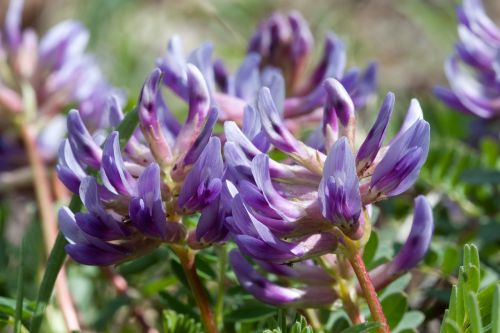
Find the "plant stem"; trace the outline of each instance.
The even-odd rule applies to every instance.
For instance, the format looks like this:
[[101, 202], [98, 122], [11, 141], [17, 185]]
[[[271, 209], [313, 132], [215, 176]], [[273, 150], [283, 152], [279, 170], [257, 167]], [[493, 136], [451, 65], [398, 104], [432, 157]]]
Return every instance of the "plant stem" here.
[[218, 290], [215, 309], [215, 315], [216, 323], [218, 328], [222, 329], [223, 325], [224, 296], [225, 284], [226, 267], [227, 257], [226, 249], [224, 245], [215, 247], [218, 253], [219, 262], [218, 265], [219, 271]]
[[207, 333], [216, 333], [218, 332], [207, 294], [196, 271], [195, 262], [195, 255], [193, 251], [188, 248], [181, 246], [173, 245], [171, 247], [178, 257], [182, 266], [192, 292], [192, 293], [199, 308], [203, 325]]
[[[21, 136], [27, 153], [33, 176], [33, 183], [37, 200], [41, 220], [43, 236], [47, 254], [50, 254], [52, 248], [55, 242], [57, 235], [57, 220], [54, 208], [54, 203], [52, 198], [51, 187], [46, 168], [44, 163], [37, 149], [35, 132], [27, 123], [20, 126]], [[60, 272], [56, 281], [56, 295], [59, 306], [63, 314], [68, 331], [81, 331], [77, 314], [69, 289], [64, 268]]]
[[357, 250], [356, 252], [349, 254], [349, 260], [356, 275], [364, 295], [364, 297], [368, 304], [371, 313], [374, 320], [382, 324], [382, 327], [378, 328], [378, 331], [382, 333], [386, 333], [390, 332], [383, 310], [374, 287], [367, 271], [365, 265], [361, 256]]

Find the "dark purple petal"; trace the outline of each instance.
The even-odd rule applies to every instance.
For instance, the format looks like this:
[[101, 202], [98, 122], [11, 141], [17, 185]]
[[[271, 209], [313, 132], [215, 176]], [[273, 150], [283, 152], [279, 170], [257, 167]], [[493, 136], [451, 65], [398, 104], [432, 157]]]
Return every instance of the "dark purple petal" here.
[[218, 111], [217, 107], [212, 107], [209, 112], [202, 130], [196, 139], [189, 148], [185, 156], [183, 161], [185, 165], [189, 165], [194, 163], [199, 157], [202, 152], [205, 148], [211, 137], [213, 130], [218, 118]]
[[70, 145], [69, 141], [66, 139], [61, 145], [59, 151], [59, 160], [56, 168], [59, 178], [63, 183], [70, 191], [74, 193], [78, 193], [80, 185], [81, 180], [87, 175], [78, 161], [75, 157]]
[[252, 161], [252, 173], [257, 186], [262, 192], [270, 207], [277, 213], [284, 218], [292, 221], [304, 216], [304, 210], [302, 209], [292, 202], [282, 197], [275, 189], [272, 182], [269, 169], [269, 159], [267, 155], [263, 154], [258, 154]]
[[192, 211], [200, 210], [205, 207], [217, 198], [221, 190], [222, 186], [221, 178], [223, 173], [223, 163], [221, 153], [221, 145], [220, 140], [216, 137], [212, 137], [198, 159], [194, 164], [192, 169], [187, 176], [180, 191], [177, 203], [180, 208]]
[[155, 159], [162, 165], [167, 164], [172, 158], [172, 152], [164, 132], [169, 130], [161, 126], [165, 123], [160, 122], [159, 107], [158, 103], [159, 85], [161, 78], [161, 72], [157, 67], [146, 80], [142, 88], [138, 101], [138, 111], [139, 120], [142, 132], [148, 143]]
[[129, 207], [129, 214], [134, 225], [139, 231], [148, 236], [161, 239], [166, 241], [170, 239], [172, 235], [168, 234], [167, 225], [166, 212], [162, 202], [160, 186], [161, 186], [160, 171], [159, 165], [155, 163], [151, 163], [142, 173], [138, 180], [138, 186], [137, 196], [132, 198]]
[[97, 170], [101, 167], [102, 150], [96, 143], [84, 124], [78, 111], [73, 108], [68, 114], [67, 120], [68, 134], [68, 138], [71, 148], [75, 155], [81, 163], [88, 165]]
[[219, 89], [224, 93], [229, 93], [229, 84], [230, 86], [229, 79], [229, 73], [221, 59], [218, 59], [214, 62], [213, 67], [214, 75], [214, 79]]
[[197, 127], [204, 122], [210, 108], [210, 96], [206, 81], [198, 68], [188, 63], [187, 68], [188, 96], [189, 108], [186, 124], [193, 123]]
[[391, 145], [384, 157], [376, 168], [372, 177], [370, 185], [371, 191], [377, 195], [393, 196], [401, 193], [407, 190], [415, 181], [427, 157], [429, 148], [430, 134], [429, 124], [424, 120], [417, 120], [406, 132], [402, 134], [398, 141]]
[[284, 124], [276, 107], [272, 98], [269, 88], [265, 87], [260, 89], [257, 101], [257, 109], [260, 115], [263, 130], [267, 135], [272, 144], [282, 151], [290, 153], [299, 152], [299, 144], [293, 135], [288, 130]]
[[417, 265], [424, 257], [428, 250], [431, 242], [434, 228], [432, 209], [430, 205], [424, 196], [420, 196], [415, 199], [415, 207], [412, 227], [409, 235], [406, 241], [394, 259], [395, 270], [400, 271], [405, 271], [410, 269]]
[[325, 113], [324, 126], [330, 123], [329, 121], [325, 121], [332, 118], [332, 114], [336, 114], [337, 117], [342, 125], [342, 126], [347, 127], [349, 123], [355, 116], [354, 112], [355, 112], [353, 103], [349, 95], [345, 89], [340, 82], [334, 79], [327, 79], [323, 85], [326, 92]]
[[324, 166], [323, 177], [319, 186], [319, 198], [321, 202], [323, 216], [342, 229], [346, 235], [352, 237], [357, 232], [360, 225], [360, 217], [362, 205], [359, 187], [359, 181], [357, 177], [354, 159], [352, 152], [346, 138], [342, 137], [335, 144], [329, 153]]
[[277, 306], [282, 306], [291, 304], [300, 300], [304, 293], [298, 289], [290, 288], [285, 288], [272, 283], [259, 274], [246, 260], [237, 250], [233, 250], [229, 255], [229, 260], [238, 280], [243, 287], [256, 298], [263, 302]]
[[165, 56], [157, 61], [157, 65], [161, 68], [164, 74], [163, 79], [163, 83], [184, 100], [188, 101], [187, 77], [186, 60], [182, 50], [182, 44], [179, 36], [173, 36], [168, 43]]
[[102, 249], [90, 244], [66, 244], [65, 249], [66, 253], [74, 260], [81, 264], [87, 265], [100, 266], [106, 266], [116, 264], [122, 261], [128, 257], [129, 253], [122, 249], [117, 247], [116, 251], [113, 251]]
[[107, 189], [113, 193], [126, 196], [130, 196], [136, 193], [136, 181], [126, 169], [121, 155], [119, 141], [119, 133], [115, 131], [109, 135], [104, 144], [101, 171], [101, 175], [103, 183]]
[[390, 92], [386, 96], [378, 114], [376, 121], [370, 130], [365, 140], [359, 149], [356, 158], [357, 169], [360, 173], [368, 168], [375, 159], [381, 147], [385, 137], [385, 133], [394, 107], [395, 98], [394, 94]]

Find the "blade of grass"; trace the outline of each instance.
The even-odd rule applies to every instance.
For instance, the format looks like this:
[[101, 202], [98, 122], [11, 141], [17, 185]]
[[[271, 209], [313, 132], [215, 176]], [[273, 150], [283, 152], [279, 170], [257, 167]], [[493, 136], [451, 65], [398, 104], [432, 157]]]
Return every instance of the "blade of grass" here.
[[[51, 297], [58, 274], [64, 263], [66, 256], [64, 248], [67, 242], [64, 236], [59, 232], [48, 259], [46, 269], [39, 289], [34, 313], [30, 325], [30, 333], [38, 333], [42, 322], [45, 311]], [[74, 195], [72, 199], [69, 208], [74, 212], [80, 210], [82, 204], [78, 196]]]
[[21, 332], [22, 324], [23, 307], [24, 289], [24, 278], [23, 280], [24, 272], [24, 263], [25, 247], [25, 243], [23, 239], [19, 251], [19, 264], [17, 284], [16, 307], [15, 313], [14, 332], [19, 333]]

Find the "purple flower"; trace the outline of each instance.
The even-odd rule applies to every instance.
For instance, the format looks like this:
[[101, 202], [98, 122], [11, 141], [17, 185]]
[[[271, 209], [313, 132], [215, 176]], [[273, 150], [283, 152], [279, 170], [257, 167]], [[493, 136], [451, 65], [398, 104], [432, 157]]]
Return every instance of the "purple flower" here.
[[[418, 103], [413, 100], [396, 140], [391, 141], [388, 146], [383, 146], [384, 133], [393, 108], [394, 96], [390, 92], [384, 102], [373, 128], [357, 152], [353, 142], [345, 137], [319, 135], [317, 139], [318, 150], [297, 139], [284, 125], [279, 117], [269, 89], [265, 87], [260, 90], [257, 105], [261, 126], [255, 125], [245, 133], [232, 122], [226, 122], [224, 152], [230, 183], [237, 190], [228, 203], [232, 208], [232, 215], [225, 219], [227, 227], [242, 253], [260, 261], [276, 264], [301, 261], [331, 252], [345, 236], [356, 241], [362, 237], [369, 221], [365, 221], [369, 205], [384, 198], [402, 193], [413, 184], [426, 158], [429, 144], [429, 125], [423, 119]], [[325, 104], [322, 128], [327, 128], [329, 132], [337, 125], [354, 139], [356, 120], [352, 101], [340, 82], [329, 79], [324, 86], [329, 96]], [[263, 150], [256, 147], [252, 140], [256, 133], [263, 133], [272, 145]], [[266, 154], [270, 150], [278, 150], [286, 157], [279, 161], [272, 160]], [[253, 107], [249, 107], [245, 112], [253, 112]], [[355, 153], [361, 158], [355, 161]], [[334, 232], [334, 228], [339, 229], [341, 233]], [[327, 155], [326, 146], [330, 146]]]
[[[86, 140], [89, 144], [88, 134], [93, 135], [98, 130], [109, 125], [107, 116], [103, 115], [109, 95], [120, 93], [108, 84], [95, 60], [90, 54], [84, 53], [89, 39], [89, 33], [81, 23], [74, 21], [64, 21], [51, 28], [40, 40], [32, 28], [22, 29], [23, 0], [11, 0], [6, 16], [4, 28], [0, 32], [2, 43], [0, 43], [0, 65], [3, 69], [0, 74], [0, 107], [9, 119], [13, 119], [13, 113], [23, 113], [23, 119], [36, 124], [37, 147], [42, 157], [50, 163], [57, 155], [57, 150], [66, 133], [63, 112], [71, 105], [76, 105], [81, 119], [71, 123], [81, 128], [84, 123], [87, 133], [79, 132], [75, 128], [69, 142], [73, 145], [74, 140]], [[86, 164], [95, 164], [99, 158], [96, 147], [81, 145], [81, 149], [86, 149]], [[73, 113], [69, 117], [76, 117]]]
[[250, 40], [247, 55], [233, 76], [228, 73], [222, 61], [211, 59], [213, 48], [205, 43], [185, 58], [182, 52], [180, 38], [174, 37], [168, 42], [166, 55], [158, 60], [157, 64], [165, 74], [163, 83], [184, 100], [188, 100], [187, 83], [187, 65], [192, 64], [199, 68], [207, 83], [208, 89], [214, 101], [220, 108], [219, 121], [232, 120], [241, 125], [243, 121], [244, 110], [247, 104], [255, 107], [261, 87], [269, 88], [279, 115], [287, 122], [282, 123], [293, 133], [313, 124], [318, 120], [315, 110], [325, 102], [327, 93], [322, 85], [327, 78], [334, 78], [343, 83], [356, 109], [362, 108], [376, 89], [377, 72], [375, 64], [371, 64], [362, 72], [356, 69], [351, 69], [344, 74], [346, 55], [344, 43], [332, 33], [326, 36], [322, 58], [309, 75], [305, 71], [309, 56], [313, 47], [313, 39], [307, 23], [298, 12], [292, 12], [287, 15], [275, 13], [261, 23]]
[[445, 103], [456, 110], [475, 115], [482, 118], [490, 118], [497, 117], [500, 113], [500, 60], [498, 56], [500, 49], [500, 29], [487, 15], [480, 0], [464, 0], [462, 5], [457, 9], [459, 41], [456, 45], [454, 54], [449, 57], [445, 64], [445, 73], [451, 88], [435, 87], [435, 94]]
[[397, 195], [407, 190], [415, 181], [427, 157], [429, 149], [430, 131], [429, 124], [423, 120], [417, 120], [414, 124], [399, 137], [397, 141], [390, 145], [385, 155], [375, 169], [370, 184], [370, 192], [369, 196], [376, 197]]
[[[136, 129], [124, 147], [120, 146], [119, 132], [113, 130], [103, 142], [91, 136], [82, 121], [77, 111], [71, 111], [68, 119], [69, 139], [61, 146], [58, 173], [61, 180], [72, 191], [80, 196], [88, 212], [71, 215], [66, 207], [61, 210], [61, 229], [71, 244], [67, 247], [68, 252], [75, 260], [87, 264], [105, 265], [123, 261], [153, 249], [163, 243], [181, 243], [187, 241], [194, 247], [201, 247], [225, 240], [227, 232], [223, 219], [229, 214], [226, 206], [220, 203], [220, 196], [223, 191], [224, 173], [220, 140], [210, 135], [217, 118], [217, 109], [212, 106], [205, 81], [196, 66], [188, 65], [188, 116], [183, 126], [172, 116], [158, 85], [163, 73], [156, 68], [146, 80], [139, 96], [137, 111], [141, 130]], [[110, 122], [115, 126], [124, 117], [118, 103], [113, 99], [108, 103]], [[200, 213], [199, 229], [188, 231], [182, 222], [182, 216]], [[100, 252], [110, 257], [105, 260], [91, 259]], [[98, 179], [86, 174], [100, 174]]]
[[417, 265], [425, 256], [430, 246], [431, 240], [433, 233], [434, 225], [431, 206], [423, 196], [418, 196], [415, 200], [415, 206], [412, 227], [407, 239], [394, 259], [390, 262], [376, 268], [370, 275], [376, 288], [382, 288], [392, 281]]
[[356, 172], [355, 164], [351, 149], [346, 138], [342, 137], [334, 145], [330, 151], [324, 165], [323, 177], [319, 186], [318, 192], [322, 207], [322, 212], [323, 216], [331, 221], [336, 225], [347, 235], [354, 238], [362, 236], [362, 223], [359, 221], [363, 219], [361, 214], [362, 206], [361, 197], [359, 189], [359, 181]]
[[[232, 250], [229, 256], [231, 265], [235, 273], [238, 280], [243, 287], [256, 298], [265, 303], [277, 306], [308, 307], [318, 307], [332, 304], [338, 297], [335, 291], [328, 284], [329, 280], [329, 276], [321, 276], [320, 280], [324, 284], [310, 286], [294, 287], [284, 287], [272, 282], [255, 270], [250, 263], [236, 250]], [[300, 281], [307, 272], [305, 272], [284, 266], [287, 271], [289, 279]], [[280, 267], [275, 265], [275, 269]]]

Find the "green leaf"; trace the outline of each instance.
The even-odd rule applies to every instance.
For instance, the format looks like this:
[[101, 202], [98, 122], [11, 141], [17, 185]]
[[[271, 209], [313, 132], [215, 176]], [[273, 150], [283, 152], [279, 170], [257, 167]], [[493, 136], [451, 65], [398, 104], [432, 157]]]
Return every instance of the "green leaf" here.
[[381, 324], [376, 322], [364, 322], [366, 323], [359, 324], [348, 328], [342, 331], [341, 333], [359, 333], [372, 332], [377, 328], [381, 326]]
[[182, 314], [179, 314], [175, 312], [170, 310], [163, 311], [163, 333], [203, 333], [201, 323], [196, 322], [193, 318], [190, 318]]
[[236, 309], [229, 312], [224, 315], [224, 319], [229, 322], [253, 322], [258, 321], [271, 316], [276, 313], [276, 309], [272, 307], [261, 304], [263, 303], [254, 302], [250, 302], [241, 306]]
[[123, 148], [131, 137], [137, 126], [139, 121], [138, 113], [136, 107], [126, 114], [124, 118], [117, 127], [117, 131], [119, 132], [119, 137], [120, 147]]
[[482, 324], [481, 315], [479, 310], [479, 306], [476, 294], [474, 292], [470, 291], [469, 290], [466, 300], [467, 312], [469, 316], [470, 322], [470, 328], [472, 332], [473, 333], [481, 333], [482, 331]]
[[445, 328], [445, 332], [448, 333], [461, 333], [461, 330], [458, 324], [454, 321], [448, 319], [444, 321], [443, 325]]
[[500, 284], [497, 284], [494, 290], [493, 299], [492, 309], [491, 311], [492, 315], [491, 326], [491, 333], [500, 333]]
[[445, 276], [449, 276], [459, 265], [460, 261], [460, 254], [459, 252], [455, 247], [451, 246], [447, 246], [444, 251], [441, 266], [441, 270]]
[[187, 305], [179, 300], [178, 297], [173, 296], [168, 293], [168, 292], [163, 291], [159, 293], [160, 299], [162, 302], [170, 308], [180, 313], [184, 313], [197, 320], [199, 319], [199, 315], [194, 311], [192, 306]]
[[374, 267], [370, 267], [370, 265], [375, 257], [378, 247], [379, 243], [379, 239], [377, 233], [373, 230], [370, 235], [370, 236], [369, 240], [364, 248], [363, 257], [363, 261], [364, 261], [367, 268], [372, 268]]
[[19, 265], [17, 283], [16, 307], [15, 311], [14, 332], [19, 333], [21, 332], [22, 324], [23, 305], [24, 289], [24, 268], [25, 244], [24, 239], [21, 243], [19, 250]]
[[[48, 304], [59, 272], [63, 265], [66, 255], [64, 248], [67, 242], [63, 234], [59, 231], [54, 245], [49, 256], [46, 267], [38, 293], [35, 309], [30, 325], [30, 333], [36, 333], [39, 331], [46, 308]], [[74, 212], [80, 210], [82, 205], [80, 198], [76, 195], [74, 195], [70, 203], [69, 208]]]
[[457, 313], [459, 306], [459, 304], [457, 304], [458, 300], [458, 294], [457, 287], [455, 284], [453, 287], [452, 285], [452, 290], [450, 298], [448, 314], [448, 318], [455, 321], [457, 318]]
[[407, 308], [407, 299], [406, 295], [401, 292], [397, 292], [387, 296], [381, 300], [381, 304], [385, 315], [390, 328], [395, 328], [399, 323], [403, 317]]
[[39, 291], [36, 303], [35, 311], [30, 324], [30, 331], [33, 333], [37, 333], [40, 328], [45, 310], [49, 302], [55, 283], [58, 274], [64, 262], [66, 255], [64, 248], [64, 246], [68, 243], [60, 231], [48, 259], [46, 268]]
[[424, 314], [419, 311], [410, 311], [405, 313], [404, 313], [403, 317], [400, 321], [398, 325], [396, 326], [392, 332], [393, 333], [402, 333], [408, 331], [412, 331], [416, 332], [418, 327], [424, 322], [425, 318]]
[[383, 290], [380, 294], [380, 298], [383, 298], [391, 294], [396, 293], [403, 292], [406, 288], [410, 282], [411, 278], [411, 273], [406, 273], [408, 274], [403, 275], [394, 281], [385, 288]]
[[[0, 295], [0, 316], [3, 315], [10, 317], [14, 317], [16, 314], [16, 304], [17, 304], [16, 300], [8, 298], [2, 297]], [[24, 323], [31, 319], [31, 318], [33, 314], [33, 309], [32, 305], [28, 305], [24, 304], [26, 302], [23, 302], [22, 314], [22, 318], [23, 322]]]

